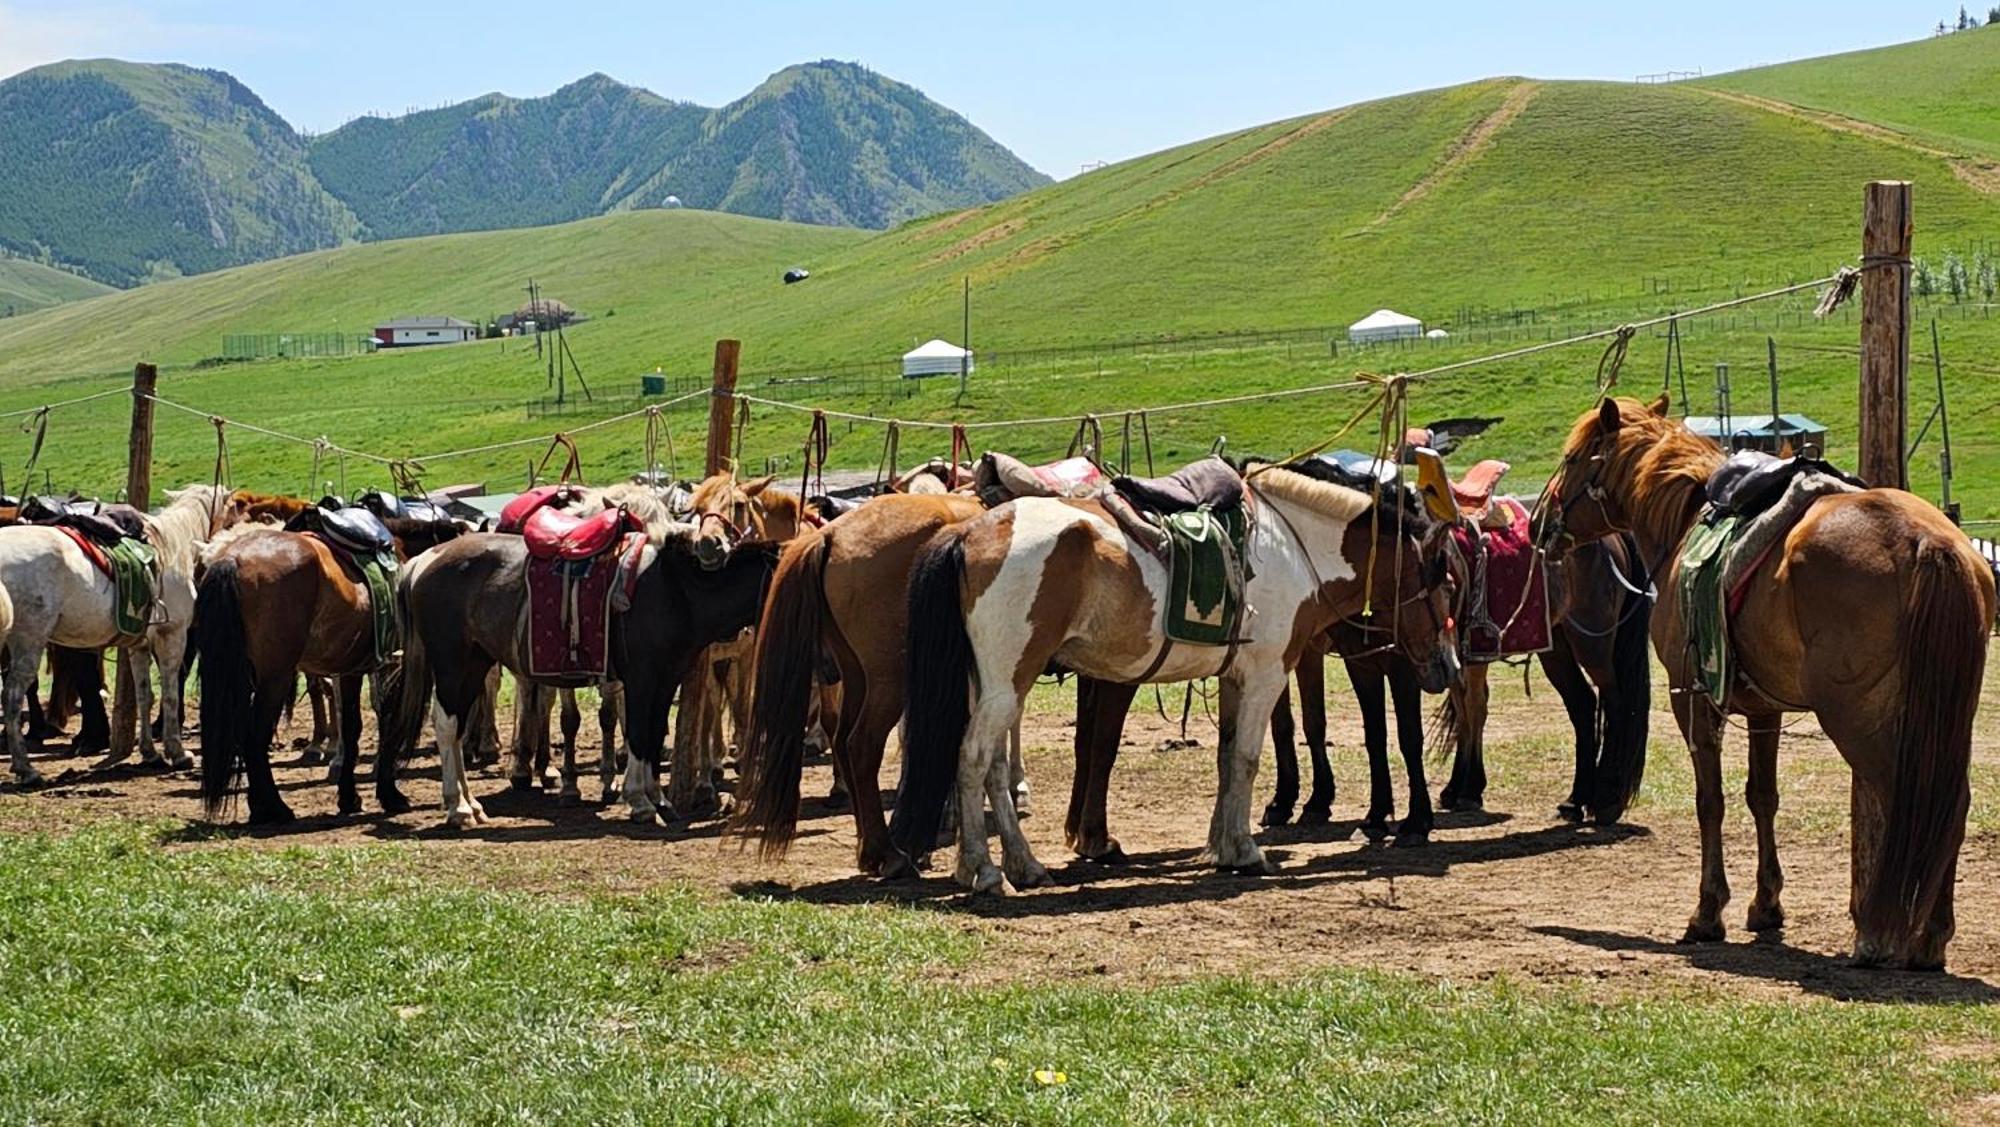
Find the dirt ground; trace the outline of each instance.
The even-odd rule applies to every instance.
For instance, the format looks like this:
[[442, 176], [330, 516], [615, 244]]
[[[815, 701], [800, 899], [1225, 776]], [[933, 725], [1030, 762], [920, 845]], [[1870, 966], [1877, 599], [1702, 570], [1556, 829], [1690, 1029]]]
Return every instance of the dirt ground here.
[[[1198, 862], [1214, 793], [1214, 729], [1197, 703], [1188, 731], [1202, 746], [1169, 751], [1162, 744], [1180, 735], [1177, 690], [1168, 690], [1170, 722], [1143, 693], [1130, 721], [1111, 795], [1112, 827], [1131, 859], [1116, 868], [1075, 861], [1062, 845], [1061, 818], [1070, 782], [1069, 721], [1060, 691], [1042, 697], [1026, 728], [1032, 813], [1025, 828], [1058, 885], [1002, 899], [963, 895], [942, 862], [924, 879], [885, 885], [853, 874], [854, 823], [822, 805], [832, 774], [825, 762], [808, 768], [801, 836], [786, 862], [765, 865], [721, 835], [713, 818], [661, 830], [630, 827], [621, 808], [560, 804], [552, 794], [511, 791], [503, 773], [488, 770], [474, 778], [490, 824], [456, 833], [443, 828], [433, 757], [405, 768], [404, 789], [420, 806], [402, 817], [337, 818], [323, 767], [285, 766], [279, 778], [301, 822], [281, 833], [191, 834], [186, 849], [405, 842], [450, 879], [543, 894], [634, 891], [679, 881], [722, 895], [793, 898], [828, 907], [880, 901], [919, 904], [993, 939], [977, 963], [951, 972], [979, 982], [1093, 976], [1152, 982], [1214, 973], [1271, 976], [1338, 964], [1464, 981], [1500, 976], [1582, 987], [1605, 996], [1714, 989], [1740, 996], [1991, 1000], [2000, 995], [2000, 816], [1992, 797], [2000, 777], [2000, 693], [1990, 677], [1975, 760], [1973, 823], [1959, 864], [1958, 929], [1946, 975], [1854, 970], [1848, 966], [1846, 768], [1808, 717], [1784, 734], [1779, 829], [1789, 927], [1779, 936], [1755, 939], [1740, 927], [1754, 887], [1755, 851], [1742, 789], [1742, 735], [1731, 732], [1727, 858], [1733, 891], [1728, 942], [1694, 947], [1676, 944], [1694, 901], [1698, 867], [1690, 769], [1668, 715], [1656, 711], [1645, 791], [1622, 827], [1576, 827], [1554, 817], [1568, 782], [1570, 734], [1555, 696], [1535, 673], [1530, 696], [1518, 671], [1495, 671], [1486, 813], [1441, 815], [1430, 845], [1411, 849], [1366, 842], [1354, 830], [1367, 791], [1357, 715], [1334, 666], [1329, 672], [1329, 724], [1340, 791], [1333, 825], [1272, 829], [1261, 836], [1280, 873], [1262, 878], [1213, 875]], [[43, 830], [107, 819], [172, 818], [199, 825], [192, 777], [130, 770], [91, 774], [58, 743], [40, 761], [53, 784], [31, 793], [0, 786], [0, 830]], [[585, 795], [595, 792], [596, 734], [587, 723], [583, 741]], [[1269, 754], [1258, 779], [1257, 810], [1270, 795]], [[288, 738], [306, 734], [304, 708]]]

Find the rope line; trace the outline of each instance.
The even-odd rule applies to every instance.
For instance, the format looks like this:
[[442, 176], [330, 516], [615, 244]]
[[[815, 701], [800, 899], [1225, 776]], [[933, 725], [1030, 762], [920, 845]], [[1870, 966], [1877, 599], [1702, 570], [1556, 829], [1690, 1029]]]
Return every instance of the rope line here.
[[249, 432], [298, 444], [362, 458], [386, 466], [394, 464], [396, 460], [317, 439], [304, 437], [255, 425], [166, 399], [155, 394], [148, 396], [154, 403], [207, 420], [233, 426]]
[[131, 390], [130, 384], [101, 392], [47, 404], [41, 406], [0, 413], [0, 419], [8, 419], [24, 417], [79, 405], [115, 396], [130, 395]]

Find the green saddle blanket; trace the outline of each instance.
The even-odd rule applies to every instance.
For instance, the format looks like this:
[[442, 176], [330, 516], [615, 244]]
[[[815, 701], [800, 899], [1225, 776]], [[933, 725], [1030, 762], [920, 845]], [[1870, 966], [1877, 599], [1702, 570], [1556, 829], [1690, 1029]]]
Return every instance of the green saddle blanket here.
[[1164, 632], [1174, 642], [1210, 646], [1226, 645], [1236, 641], [1243, 596], [1244, 572], [1241, 564], [1246, 526], [1240, 509], [1218, 514], [1204, 508], [1165, 515], [1147, 514], [1148, 518], [1166, 532], [1170, 547], [1169, 597], [1164, 616]]
[[357, 552], [349, 556], [368, 589], [371, 609], [374, 656], [377, 665], [386, 664], [399, 651], [399, 629], [394, 596], [394, 581], [398, 565], [395, 555], [386, 552], [368, 553]]
[[1681, 548], [1678, 582], [1678, 609], [1697, 680], [1719, 708], [1725, 703], [1732, 681], [1724, 576], [1728, 560], [1748, 527], [1745, 518], [1730, 514], [1714, 521], [1698, 521]]
[[134, 638], [146, 634], [152, 624], [152, 614], [157, 594], [157, 552], [142, 540], [124, 538], [108, 549], [107, 555], [111, 562], [115, 592], [114, 626], [121, 635]]

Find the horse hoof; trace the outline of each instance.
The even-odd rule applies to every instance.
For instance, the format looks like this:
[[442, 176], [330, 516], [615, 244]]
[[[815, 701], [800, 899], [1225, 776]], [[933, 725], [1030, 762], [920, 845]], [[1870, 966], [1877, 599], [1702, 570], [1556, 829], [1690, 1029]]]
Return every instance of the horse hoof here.
[[1624, 810], [1624, 806], [1611, 806], [1607, 807], [1593, 807], [1589, 812], [1591, 823], [1600, 826], [1611, 826], [1616, 825], [1621, 821]]
[[1309, 805], [1300, 812], [1298, 824], [1302, 826], [1314, 826], [1328, 824], [1331, 820], [1331, 808]]
[[1116, 840], [1108, 840], [1107, 844], [1093, 851], [1081, 853], [1082, 858], [1091, 863], [1109, 866], [1119, 866], [1129, 863], [1129, 857]]
[[917, 878], [920, 869], [906, 856], [899, 851], [892, 851], [888, 856], [882, 859], [876, 867], [878, 878], [884, 882], [900, 881]]
[[1395, 835], [1392, 844], [1394, 848], [1416, 848], [1430, 845], [1430, 832], [1428, 828], [1409, 830], [1399, 829]]
[[1005, 895], [1007, 891], [1004, 877], [1000, 870], [989, 862], [980, 865], [975, 872], [968, 874], [961, 870], [958, 876], [959, 882], [975, 894]]
[[1016, 890], [1023, 890], [1053, 886], [1055, 882], [1044, 866], [1037, 863], [1027, 867], [1017, 876], [1010, 874], [1008, 879]]
[[1582, 806], [1572, 801], [1566, 801], [1559, 804], [1556, 810], [1557, 816], [1560, 820], [1571, 823], [1580, 823], [1584, 820], [1585, 812]]
[[509, 777], [509, 789], [518, 793], [528, 792], [539, 789], [533, 779], [526, 777]]
[[638, 827], [658, 829], [665, 829], [669, 828], [667, 819], [658, 810], [627, 813], [627, 819], [630, 824]]
[[581, 804], [581, 797], [580, 792], [573, 789], [561, 791], [558, 796], [558, 805], [562, 807], [574, 807]]
[[1724, 928], [1719, 920], [1707, 923], [1696, 921], [1690, 923], [1678, 943], [1685, 945], [1721, 942], [1724, 938]]
[[1272, 876], [1277, 873], [1276, 865], [1267, 859], [1261, 859], [1254, 862], [1232, 865], [1218, 865], [1217, 870], [1218, 875], [1238, 877], [1259, 877]]
[[1781, 905], [1774, 904], [1767, 906], [1753, 903], [1747, 914], [1746, 929], [1757, 933], [1782, 930], [1785, 925], [1785, 915]]
[[1281, 807], [1273, 803], [1265, 809], [1260, 820], [1261, 825], [1267, 828], [1288, 825], [1292, 819], [1292, 810], [1289, 806]]
[[382, 792], [377, 792], [377, 803], [385, 814], [398, 815], [408, 812], [411, 807], [409, 800], [399, 791]]
[[1390, 829], [1385, 819], [1377, 818], [1371, 818], [1366, 820], [1358, 827], [1363, 836], [1371, 841], [1380, 841], [1390, 837]]
[[106, 771], [122, 765], [129, 757], [129, 753], [117, 753], [107, 754], [92, 765], [90, 770], [94, 772]]
[[337, 813], [342, 816], [352, 816], [359, 815], [362, 811], [362, 804], [357, 794], [356, 796], [343, 796], [338, 799], [337, 806]]
[[271, 807], [251, 810], [247, 823], [254, 826], [272, 826], [288, 824], [295, 820], [295, 815], [287, 805], [280, 801]]
[[23, 789], [39, 788], [45, 784], [46, 780], [42, 773], [32, 767], [23, 772], [17, 772], [16, 780], [19, 787]]

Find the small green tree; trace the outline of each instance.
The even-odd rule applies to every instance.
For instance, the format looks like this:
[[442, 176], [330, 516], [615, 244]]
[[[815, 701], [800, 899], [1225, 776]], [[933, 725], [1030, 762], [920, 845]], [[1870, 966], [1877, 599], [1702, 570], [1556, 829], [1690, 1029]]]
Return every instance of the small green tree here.
[[1974, 273], [1976, 285], [1983, 301], [1990, 304], [1995, 300], [1996, 291], [2000, 291], [2000, 269], [1990, 254], [1982, 250], [1976, 257]]
[[2000, 24], [2000, 5], [1996, 5], [1989, 10], [1986, 26], [1990, 28]]
[[1912, 285], [1913, 291], [1917, 296], [1927, 298], [1933, 296], [1937, 290], [1937, 278], [1927, 259], [1917, 258], [1913, 262]]
[[1954, 302], [1962, 302], [1970, 289], [1968, 273], [1963, 259], [1955, 251], [1946, 253], [1943, 264], [1943, 287], [1945, 292], [1949, 294]]

